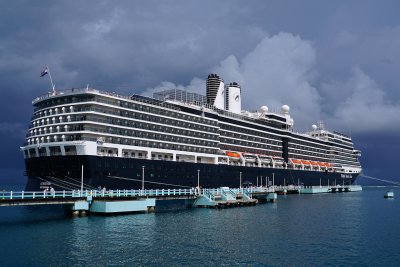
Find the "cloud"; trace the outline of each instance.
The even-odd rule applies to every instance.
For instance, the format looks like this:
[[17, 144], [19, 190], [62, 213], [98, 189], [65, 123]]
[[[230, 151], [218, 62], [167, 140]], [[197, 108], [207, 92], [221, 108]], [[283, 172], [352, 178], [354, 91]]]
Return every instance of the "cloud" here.
[[[216, 66], [211, 68], [210, 72], [219, 74], [224, 80], [226, 85], [230, 82], [237, 82], [242, 86], [243, 108], [253, 111], [262, 105], [268, 105], [270, 109], [280, 112], [280, 105], [287, 104], [291, 107], [291, 114], [295, 121], [295, 128], [299, 131], [309, 130], [311, 124], [324, 119], [327, 128], [340, 131], [363, 132], [374, 131], [384, 128], [388, 130], [396, 130], [400, 124], [400, 106], [387, 100], [384, 90], [371, 78], [358, 67], [354, 68], [350, 74], [350, 78], [346, 81], [335, 79], [328, 82], [322, 82], [320, 88], [316, 89], [316, 56], [317, 52], [311, 42], [289, 33], [281, 33], [265, 37], [247, 54], [239, 60], [235, 55], [229, 55]], [[205, 81], [199, 78], [193, 78], [189, 85], [179, 85], [169, 82], [164, 82], [157, 86], [146, 90], [146, 94], [150, 96], [152, 92], [175, 88], [205, 94]]]
[[315, 64], [316, 52], [311, 42], [289, 33], [282, 32], [270, 37], [268, 36], [261, 40], [259, 44], [241, 60], [232, 55], [228, 57], [212, 70], [222, 76], [226, 83], [234, 81], [238, 82], [242, 87], [242, 96], [244, 100], [244, 107], [251, 110], [266, 104], [271, 108], [280, 109], [281, 105], [288, 104], [291, 108], [292, 114], [299, 129], [307, 127], [320, 118], [320, 97], [317, 89], [310, 84], [314, 78], [315, 72], [313, 68]]
[[332, 116], [327, 117], [331, 125], [351, 130], [353, 132], [360, 132], [383, 131], [387, 132], [399, 130], [400, 122], [400, 104], [388, 100], [384, 91], [379, 85], [358, 67], [354, 67], [351, 77], [345, 83], [335, 83], [335, 87], [340, 91], [348, 91], [348, 96], [343, 98], [344, 101], [338, 105]]
[[336, 40], [334, 42], [335, 45], [338, 46], [354, 45], [358, 42], [358, 38], [357, 35], [346, 30], [343, 30], [339, 32], [340, 33], [336, 36]]
[[101, 36], [105, 34], [110, 33], [112, 29], [118, 26], [120, 18], [124, 13], [121, 9], [117, 8], [115, 8], [111, 14], [111, 18], [107, 20], [101, 19], [95, 22], [91, 22], [84, 25], [83, 24], [83, 29], [88, 33], [87, 40], [95, 40], [101, 38]]
[[[242, 88], [243, 108], [254, 111], [263, 105], [269, 106], [271, 110], [275, 110], [280, 112], [280, 108], [283, 104], [287, 104], [291, 107], [292, 115], [297, 125], [297, 129], [307, 129], [312, 124], [321, 119], [320, 95], [317, 90], [311, 83], [315, 77], [314, 65], [315, 65], [316, 52], [311, 42], [289, 33], [281, 33], [271, 36], [266, 36], [247, 54], [242, 59], [238, 59], [235, 55], [229, 55], [216, 66], [211, 68], [210, 72], [219, 74], [224, 80], [226, 84], [233, 82], [238, 82]], [[179, 85], [169, 82], [164, 82], [154, 88], [147, 88], [146, 95], [156, 91], [175, 88], [197, 92], [205, 95], [205, 81], [195, 77], [188, 86]]]

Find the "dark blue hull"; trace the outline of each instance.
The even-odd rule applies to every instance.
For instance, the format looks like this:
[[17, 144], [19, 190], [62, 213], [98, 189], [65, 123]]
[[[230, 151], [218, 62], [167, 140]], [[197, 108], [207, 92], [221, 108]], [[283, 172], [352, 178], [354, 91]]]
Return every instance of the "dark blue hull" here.
[[30, 191], [42, 189], [50, 184], [57, 190], [80, 189], [82, 164], [85, 189], [92, 189], [100, 186], [109, 189], [140, 189], [142, 185], [142, 166], [144, 166], [145, 189], [192, 187], [197, 187], [198, 171], [199, 169], [200, 186], [204, 188], [233, 187], [240, 187], [240, 180], [243, 186], [248, 185], [265, 185], [268, 180], [270, 185], [274, 182], [277, 185], [299, 184], [307, 186], [316, 185], [353, 184], [359, 174], [345, 174], [330, 172], [303, 171], [299, 170], [266, 168], [221, 165], [181, 162], [151, 160], [131, 158], [88, 156], [73, 156], [56, 156], [25, 159], [26, 171], [28, 178], [26, 189]]

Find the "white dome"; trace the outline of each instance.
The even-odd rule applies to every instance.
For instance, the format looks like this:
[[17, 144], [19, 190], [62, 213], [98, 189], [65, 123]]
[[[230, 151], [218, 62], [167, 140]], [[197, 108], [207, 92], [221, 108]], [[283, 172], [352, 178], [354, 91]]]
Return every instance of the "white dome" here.
[[314, 124], [313, 123], [312, 128], [314, 131], [317, 129], [317, 126]]
[[267, 106], [263, 105], [263, 107], [262, 105], [260, 109], [262, 113], [265, 113], [269, 111], [267, 110], [269, 110]]
[[283, 113], [285, 114], [289, 113], [290, 109], [291, 108], [287, 105], [283, 105], [281, 108]]

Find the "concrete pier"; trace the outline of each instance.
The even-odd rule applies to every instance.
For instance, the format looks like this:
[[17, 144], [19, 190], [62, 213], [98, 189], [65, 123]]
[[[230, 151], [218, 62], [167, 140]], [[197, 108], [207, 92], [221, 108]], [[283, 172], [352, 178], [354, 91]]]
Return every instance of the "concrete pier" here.
[[35, 192], [15, 191], [3, 192], [2, 198], [0, 198], [0, 206], [39, 205], [63, 205], [68, 213], [74, 216], [84, 216], [89, 213], [98, 214], [110, 214], [140, 212], [154, 212], [156, 207], [157, 200], [184, 200], [188, 206], [197, 207], [206, 207], [223, 208], [255, 205], [259, 202], [276, 202], [279, 192], [310, 194], [362, 191], [362, 187], [358, 185], [317, 186], [309, 187], [305, 187], [289, 185], [285, 187], [281, 186], [238, 188], [233, 188], [223, 187], [215, 189], [166, 189], [134, 190], [91, 190], [55, 191], [51, 193], [44, 191]]
[[353, 192], [362, 191], [362, 187], [358, 185], [352, 185], [344, 186], [338, 185], [336, 186], [320, 186], [304, 187], [300, 189], [300, 193], [303, 194], [313, 194], [328, 193], [347, 192]]
[[156, 200], [153, 198], [145, 198], [147, 199], [130, 200], [126, 200], [120, 201], [116, 200], [112, 201], [102, 200], [94, 201], [90, 206], [89, 212], [94, 213], [100, 214], [121, 213], [144, 212], [154, 211], [156, 204]]

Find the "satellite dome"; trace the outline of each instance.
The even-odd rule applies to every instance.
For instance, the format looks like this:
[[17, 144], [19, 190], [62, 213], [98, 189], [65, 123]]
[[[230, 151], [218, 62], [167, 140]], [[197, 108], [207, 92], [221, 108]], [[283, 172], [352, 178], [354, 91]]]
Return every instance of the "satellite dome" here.
[[264, 113], [268, 112], [268, 107], [264, 105], [263, 107], [262, 105], [260, 109], [262, 113]]
[[317, 129], [317, 126], [314, 124], [313, 123], [312, 128], [314, 131]]
[[281, 108], [283, 113], [286, 114], [288, 114], [290, 110], [290, 107], [287, 105], [283, 105]]

